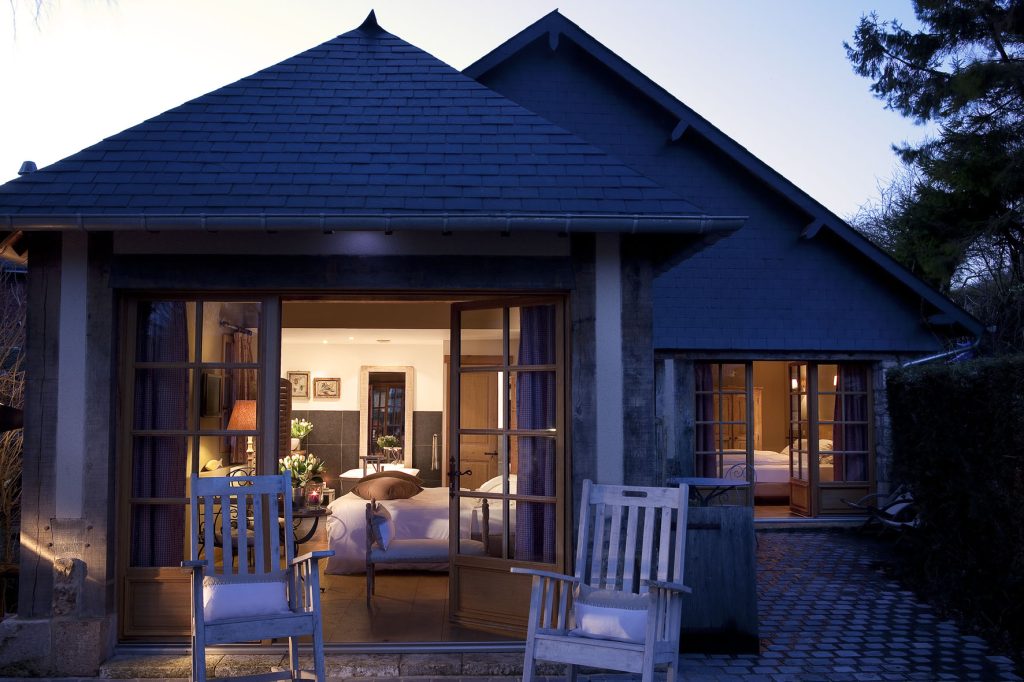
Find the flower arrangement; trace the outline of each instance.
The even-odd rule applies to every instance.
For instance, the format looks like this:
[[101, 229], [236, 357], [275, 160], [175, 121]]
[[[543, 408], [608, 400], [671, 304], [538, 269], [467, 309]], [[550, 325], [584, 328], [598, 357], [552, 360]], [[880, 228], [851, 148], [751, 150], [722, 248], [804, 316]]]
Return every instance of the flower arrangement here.
[[279, 468], [281, 474], [288, 470], [291, 474], [293, 487], [301, 487], [312, 481], [317, 482], [323, 482], [321, 475], [324, 471], [324, 464], [322, 460], [311, 453], [305, 454], [291, 454], [280, 459]]
[[401, 446], [401, 442], [398, 437], [391, 435], [382, 435], [375, 440], [379, 448], [393, 448]]
[[305, 419], [291, 419], [291, 437], [293, 438], [304, 439], [313, 429], [313, 424]]

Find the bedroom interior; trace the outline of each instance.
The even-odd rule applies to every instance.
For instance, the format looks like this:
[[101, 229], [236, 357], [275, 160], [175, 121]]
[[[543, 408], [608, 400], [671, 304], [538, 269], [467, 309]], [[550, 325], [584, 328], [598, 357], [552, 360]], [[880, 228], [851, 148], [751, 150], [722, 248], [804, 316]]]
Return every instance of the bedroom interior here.
[[[855, 363], [816, 363], [793, 360], [724, 363], [696, 363], [696, 462], [699, 475], [745, 478], [752, 483], [752, 492], [730, 493], [732, 503], [744, 503], [743, 496], [752, 494], [756, 519], [814, 516], [810, 507], [811, 461], [816, 458], [815, 480], [824, 490], [869, 482], [869, 436], [867, 366]], [[829, 513], [828, 507], [816, 509], [817, 513]]]
[[[313, 428], [300, 443], [300, 449], [324, 460], [330, 514], [302, 549], [334, 549], [336, 553], [325, 567], [322, 598], [325, 641], [333, 643], [491, 641], [515, 640], [515, 635], [453, 624], [449, 618], [450, 590], [447, 557], [437, 562], [437, 550], [449, 537], [449, 496], [446, 454], [451, 305], [451, 300], [299, 300], [282, 302], [281, 374], [287, 376], [300, 375], [312, 387], [317, 377], [339, 378], [338, 395], [319, 397], [312, 391], [292, 390], [291, 417], [312, 422]], [[461, 435], [461, 488], [489, 494], [516, 493], [517, 443], [490, 435]], [[460, 553], [471, 554], [471, 546], [485, 547], [490, 556], [514, 555], [514, 532], [502, 534], [505, 516], [514, 530], [516, 503], [491, 499], [460, 498]], [[500, 383], [516, 386], [512, 376], [482, 371], [462, 377], [461, 424], [479, 428], [497, 428], [516, 420], [516, 400], [502, 400]], [[404, 558], [377, 566], [373, 600], [367, 599], [367, 501], [373, 499], [385, 510], [397, 544], [411, 538], [432, 551], [427, 562]], [[500, 364], [503, 349], [501, 319], [487, 309], [467, 315], [460, 333], [461, 366]], [[507, 346], [514, 357], [519, 343], [519, 308], [510, 309]]]

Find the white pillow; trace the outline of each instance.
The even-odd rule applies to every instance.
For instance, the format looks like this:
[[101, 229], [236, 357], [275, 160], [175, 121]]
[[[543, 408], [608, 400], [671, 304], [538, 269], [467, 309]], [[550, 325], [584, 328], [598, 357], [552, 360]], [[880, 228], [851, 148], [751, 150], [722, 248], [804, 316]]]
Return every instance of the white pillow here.
[[[477, 489], [478, 492], [502, 492], [502, 476], [498, 475], [480, 485]], [[513, 474], [509, 476], [509, 488], [511, 493], [516, 493], [517, 479], [517, 475]]]
[[382, 505], [377, 504], [375, 509], [372, 513], [372, 522], [377, 539], [383, 550], [387, 551], [388, 547], [395, 536], [393, 521], [388, 509]]
[[203, 587], [204, 621], [209, 622], [231, 619], [278, 615], [290, 613], [287, 598], [285, 582], [283, 578], [270, 577], [255, 579], [223, 578], [212, 576], [204, 578]]
[[645, 642], [650, 594], [637, 594], [591, 588], [582, 584], [577, 591], [574, 607], [575, 625], [570, 634], [588, 637], [638, 643]]

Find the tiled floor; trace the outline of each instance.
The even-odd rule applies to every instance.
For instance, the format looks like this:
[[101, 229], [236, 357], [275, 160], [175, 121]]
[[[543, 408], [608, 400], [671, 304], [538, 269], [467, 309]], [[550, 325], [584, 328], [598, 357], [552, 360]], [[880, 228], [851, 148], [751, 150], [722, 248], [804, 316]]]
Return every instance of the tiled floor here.
[[830, 682], [884, 680], [1021, 680], [1010, 659], [990, 653], [985, 640], [962, 633], [954, 623], [941, 617], [881, 572], [880, 563], [886, 561], [888, 545], [847, 531], [795, 531], [759, 532], [758, 555], [758, 597], [762, 645], [760, 655], [736, 656], [684, 655], [682, 665], [683, 679], [697, 681], [752, 681], [826, 680]]
[[[976, 680], [1023, 680], [1011, 659], [992, 653], [984, 639], [966, 634], [888, 577], [881, 569], [891, 545], [850, 531], [784, 530], [758, 532], [758, 588], [761, 653], [746, 655], [684, 654], [681, 658], [681, 679], [691, 682], [783, 682], [806, 681], [838, 682]], [[362, 576], [329, 580], [323, 610], [339, 614], [330, 626], [337, 633], [363, 630], [378, 641], [401, 641], [423, 632], [414, 623], [439, 620], [433, 607], [423, 614], [419, 608], [443, 598], [443, 575], [406, 578], [414, 587], [390, 583], [400, 577], [381, 575], [374, 612], [385, 618], [360, 625], [358, 614], [366, 615]], [[328, 653], [328, 675], [335, 678], [358, 679], [381, 677], [410, 680], [441, 677], [462, 682], [517, 678], [521, 672], [521, 653], [426, 654], [422, 653], [360, 654]], [[181, 677], [187, 669], [187, 657], [179, 656], [170, 661], [131, 661], [122, 656], [106, 665], [100, 676], [112, 678]], [[631, 679], [625, 676], [591, 671], [590, 681]], [[417, 599], [405, 604], [387, 595], [410, 589]], [[277, 655], [258, 665], [279, 665], [283, 655]]]

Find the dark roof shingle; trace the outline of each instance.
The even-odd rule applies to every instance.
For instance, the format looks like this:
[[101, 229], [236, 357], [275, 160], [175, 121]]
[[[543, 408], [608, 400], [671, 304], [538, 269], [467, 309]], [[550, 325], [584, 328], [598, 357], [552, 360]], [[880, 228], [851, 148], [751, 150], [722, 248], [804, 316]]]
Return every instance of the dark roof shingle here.
[[274, 214], [446, 212], [525, 212], [592, 214], [696, 214], [701, 210], [629, 168], [615, 158], [474, 81], [429, 54], [380, 29], [371, 18], [363, 26], [269, 68], [161, 114], [48, 167], [0, 186], [0, 214]]

